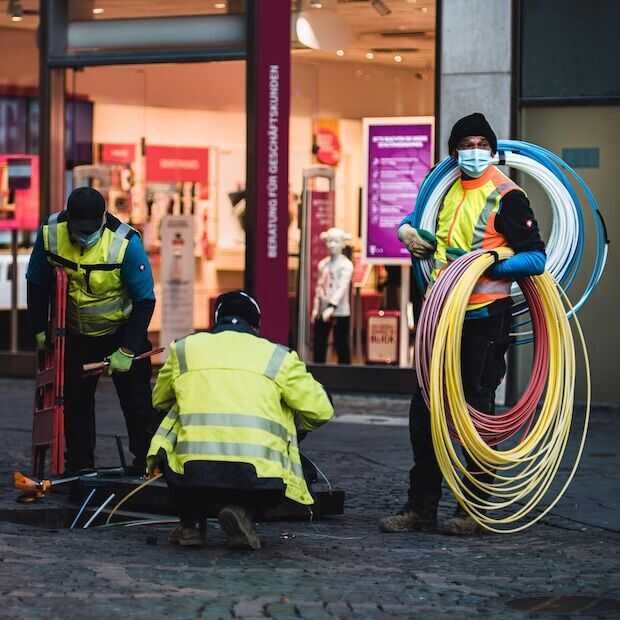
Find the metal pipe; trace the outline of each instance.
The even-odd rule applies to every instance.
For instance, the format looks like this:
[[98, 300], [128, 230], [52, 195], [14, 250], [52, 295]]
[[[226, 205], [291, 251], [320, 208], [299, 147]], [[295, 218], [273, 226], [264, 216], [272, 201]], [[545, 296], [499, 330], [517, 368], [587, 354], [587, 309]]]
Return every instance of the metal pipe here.
[[69, 49], [142, 49], [146, 48], [157, 49], [173, 47], [183, 49], [195, 47], [245, 47], [246, 29], [244, 15], [217, 15], [203, 16], [192, 16], [128, 19], [118, 19], [70, 22], [68, 26], [67, 41]]
[[89, 526], [110, 501], [116, 496], [113, 492], [101, 505], [95, 512], [83, 527], [82, 529], [87, 529]]
[[81, 507], [73, 521], [69, 529], [73, 529], [77, 523], [85, 508], [94, 494], [96, 490], [94, 487], [83, 503]]

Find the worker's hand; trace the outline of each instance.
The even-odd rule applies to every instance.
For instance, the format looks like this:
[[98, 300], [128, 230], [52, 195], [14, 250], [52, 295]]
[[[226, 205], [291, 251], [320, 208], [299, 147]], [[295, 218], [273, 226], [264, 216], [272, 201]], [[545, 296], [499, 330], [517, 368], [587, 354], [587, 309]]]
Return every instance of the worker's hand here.
[[398, 236], [401, 241], [415, 258], [420, 259], [425, 259], [430, 257], [435, 250], [436, 246], [436, 240], [433, 234], [423, 229], [416, 229], [408, 224], [403, 224], [398, 231]]
[[134, 358], [134, 354], [126, 350], [121, 347], [109, 357], [109, 365], [107, 371], [109, 375], [115, 372], [128, 372], [130, 369]]
[[42, 331], [35, 334], [36, 350], [39, 351], [43, 351], [47, 349], [47, 335], [45, 331]]
[[447, 261], [450, 263], [460, 258], [468, 252], [460, 248], [456, 247], [448, 247], [446, 253]]
[[329, 321], [332, 317], [334, 313], [335, 309], [333, 306], [329, 306], [323, 311], [321, 319], [322, 317], [323, 322], [329, 322]]
[[317, 320], [318, 316], [318, 310], [313, 310], [312, 314], [311, 315], [311, 322], [313, 323]]

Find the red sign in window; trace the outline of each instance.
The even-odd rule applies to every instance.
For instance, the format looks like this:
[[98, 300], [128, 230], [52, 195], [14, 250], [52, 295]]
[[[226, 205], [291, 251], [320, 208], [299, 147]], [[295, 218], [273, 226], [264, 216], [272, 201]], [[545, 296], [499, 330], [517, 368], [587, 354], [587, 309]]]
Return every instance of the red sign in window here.
[[208, 182], [208, 149], [194, 147], [156, 146], [146, 145], [146, 177], [148, 182], [199, 182], [205, 186]]

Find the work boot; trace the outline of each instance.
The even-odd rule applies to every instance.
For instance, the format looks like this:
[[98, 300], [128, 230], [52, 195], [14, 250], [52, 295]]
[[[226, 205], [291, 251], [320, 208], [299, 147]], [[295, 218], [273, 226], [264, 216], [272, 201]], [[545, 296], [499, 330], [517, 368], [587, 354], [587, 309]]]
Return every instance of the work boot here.
[[177, 544], [181, 546], [194, 547], [203, 547], [206, 543], [206, 529], [200, 529], [196, 528], [195, 524], [185, 524], [181, 523], [172, 530], [168, 539], [171, 544]]
[[379, 522], [379, 527], [381, 531], [388, 533], [400, 533], [410, 531], [423, 531], [428, 532], [436, 530], [437, 524], [437, 510], [436, 506], [433, 507], [412, 509], [408, 504], [403, 509], [395, 515], [382, 518]]
[[476, 521], [463, 510], [458, 508], [453, 517], [442, 523], [439, 528], [441, 533], [449, 535], [464, 536], [469, 536], [482, 534], [484, 530]]
[[225, 506], [219, 513], [218, 518], [219, 522], [227, 537], [227, 546], [232, 549], [251, 549], [255, 550], [260, 549], [261, 544], [253, 522], [246, 510], [238, 506], [230, 505], [232, 506]]

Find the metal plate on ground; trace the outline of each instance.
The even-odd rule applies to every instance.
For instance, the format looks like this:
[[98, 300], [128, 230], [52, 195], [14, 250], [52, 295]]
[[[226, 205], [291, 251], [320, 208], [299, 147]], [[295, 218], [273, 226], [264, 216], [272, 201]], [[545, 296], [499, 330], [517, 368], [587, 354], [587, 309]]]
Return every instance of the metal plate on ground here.
[[[317, 485], [311, 485], [310, 490], [316, 504], [307, 507], [287, 499], [276, 507], [257, 512], [257, 519], [266, 521], [293, 520], [305, 520], [344, 514], [345, 491], [337, 490], [324, 490]], [[82, 478], [71, 485], [70, 496], [72, 501], [81, 504], [94, 488], [96, 493], [90, 503], [96, 505], [113, 493], [118, 501], [145, 481], [135, 477], [108, 477], [103, 475], [96, 478]], [[122, 509], [161, 515], [177, 515], [176, 510], [171, 500], [166, 483], [162, 480], [157, 480], [145, 487], [123, 505]], [[216, 517], [222, 507], [214, 504], [206, 517]]]

